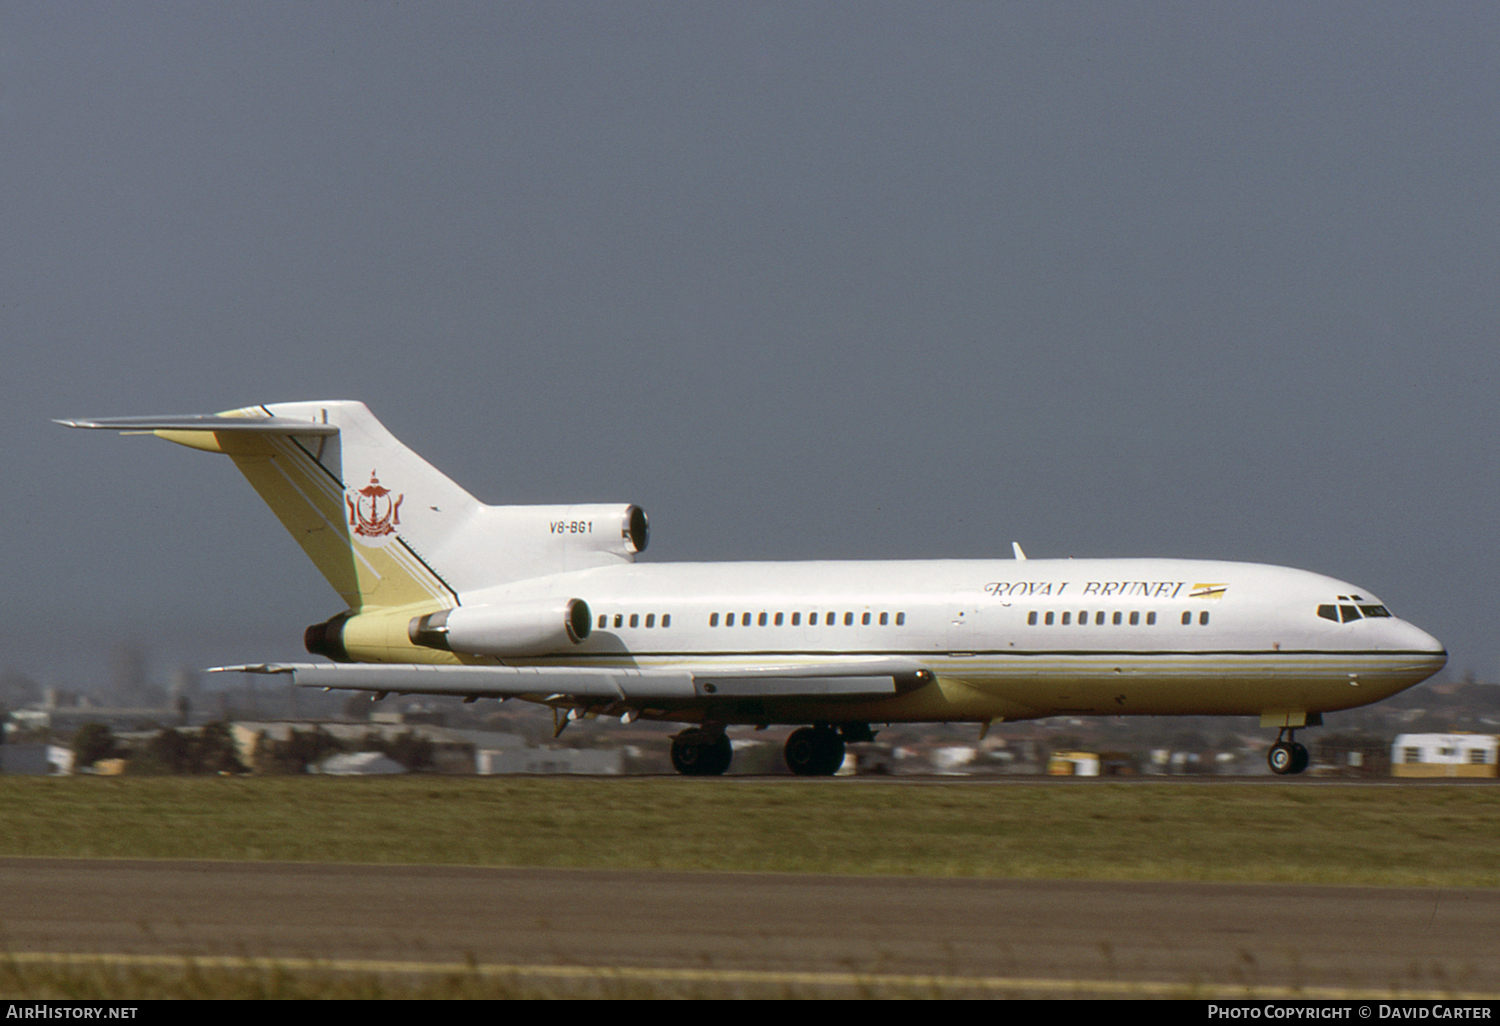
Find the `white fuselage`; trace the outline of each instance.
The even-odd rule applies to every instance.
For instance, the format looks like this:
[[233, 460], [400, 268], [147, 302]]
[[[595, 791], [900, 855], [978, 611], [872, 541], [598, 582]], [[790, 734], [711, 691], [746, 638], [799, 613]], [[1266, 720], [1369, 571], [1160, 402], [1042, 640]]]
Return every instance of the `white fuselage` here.
[[[1443, 667], [1447, 655], [1437, 639], [1387, 612], [1376, 597], [1352, 585], [1314, 573], [1260, 564], [1158, 559], [1060, 560], [630, 564], [590, 569], [464, 594], [464, 605], [566, 595], [588, 602], [593, 630], [588, 638], [565, 653], [523, 661], [538, 665], [667, 667], [780, 666], [889, 657], [916, 658], [938, 677], [934, 684], [900, 697], [809, 704], [808, 698], [728, 700], [703, 716], [728, 722], [805, 722], [818, 718], [880, 721], [1024, 719], [1063, 713], [1137, 715], [1201, 714], [1291, 716], [1367, 705], [1419, 682]], [[679, 720], [690, 710], [661, 709]]]
[[[645, 512], [633, 505], [486, 506], [404, 446], [358, 401], [314, 401], [247, 407], [220, 414], [66, 421], [73, 427], [144, 432], [231, 458], [349, 608], [304, 633], [308, 650], [335, 663], [248, 666], [258, 672], [293, 673], [299, 684], [371, 691], [530, 698], [574, 715], [605, 712], [720, 725], [734, 723], [868, 724], [872, 722], [1025, 719], [1061, 713], [1259, 715], [1263, 725], [1295, 730], [1322, 712], [1369, 704], [1419, 682], [1441, 669], [1447, 656], [1438, 640], [1390, 614], [1376, 598], [1353, 585], [1309, 572], [1256, 564], [1158, 559], [651, 564], [635, 562], [650, 537]], [[830, 772], [832, 746], [821, 744], [802, 770]], [[720, 730], [709, 732], [716, 772], [729, 765]], [[1306, 759], [1287, 746], [1279, 773]]]

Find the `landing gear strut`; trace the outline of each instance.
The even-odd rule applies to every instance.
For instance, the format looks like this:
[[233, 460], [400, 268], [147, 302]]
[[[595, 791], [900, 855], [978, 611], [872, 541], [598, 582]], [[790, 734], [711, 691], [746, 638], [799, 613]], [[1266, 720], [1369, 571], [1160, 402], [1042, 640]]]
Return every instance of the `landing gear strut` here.
[[671, 759], [674, 768], [683, 775], [698, 776], [723, 775], [732, 761], [732, 748], [722, 725], [710, 725], [682, 731], [672, 738]]
[[813, 727], [800, 728], [792, 733], [785, 743], [784, 756], [786, 764], [793, 774], [805, 776], [830, 776], [836, 773], [842, 764], [845, 756], [845, 740], [835, 728], [827, 724], [820, 724]]
[[1272, 772], [1279, 775], [1300, 774], [1306, 769], [1309, 763], [1309, 753], [1305, 746], [1295, 741], [1295, 729], [1283, 728], [1278, 734], [1277, 742], [1269, 749], [1267, 760]]

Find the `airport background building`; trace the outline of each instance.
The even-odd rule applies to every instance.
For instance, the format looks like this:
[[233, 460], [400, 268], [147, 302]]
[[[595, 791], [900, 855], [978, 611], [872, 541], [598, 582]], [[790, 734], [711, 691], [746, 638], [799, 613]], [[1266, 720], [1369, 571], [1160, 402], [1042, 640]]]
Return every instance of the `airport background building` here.
[[1392, 746], [1392, 775], [1399, 777], [1497, 777], [1497, 752], [1500, 742], [1495, 735], [1459, 733], [1398, 734]]

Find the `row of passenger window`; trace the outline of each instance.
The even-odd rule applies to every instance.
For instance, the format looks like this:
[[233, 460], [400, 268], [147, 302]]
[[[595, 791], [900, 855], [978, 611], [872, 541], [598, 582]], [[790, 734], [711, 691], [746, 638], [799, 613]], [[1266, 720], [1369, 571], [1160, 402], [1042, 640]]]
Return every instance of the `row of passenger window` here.
[[[1338, 623], [1345, 623], [1360, 619], [1390, 617], [1389, 611], [1382, 605], [1321, 604], [1317, 608], [1317, 616]], [[1079, 610], [1076, 617], [1070, 609], [1061, 613], [1032, 611], [1028, 613], [1027, 625], [1089, 625], [1091, 613]], [[731, 627], [739, 625], [782, 626], [788, 621], [785, 613], [724, 613], [723, 626]], [[1101, 610], [1093, 612], [1093, 625], [1102, 626], [1109, 622], [1115, 625], [1141, 625], [1141, 611], [1107, 613]], [[638, 627], [654, 628], [659, 623], [657, 614], [617, 614], [613, 615], [613, 628]], [[839, 622], [840, 613], [828, 612], [821, 615], [823, 624], [832, 626]], [[859, 614], [859, 624], [867, 626], [876, 622], [871, 612]], [[611, 615], [599, 614], [597, 627], [604, 630], [610, 626]], [[844, 612], [841, 619], [845, 626], [854, 626], [856, 613]], [[1209, 611], [1199, 611], [1197, 619], [1198, 625], [1207, 626], [1210, 620]], [[820, 613], [812, 612], [806, 615], [809, 627], [820, 624]], [[1192, 625], [1194, 613], [1185, 610], [1180, 617], [1182, 625]], [[790, 613], [790, 626], [802, 626], [802, 613]], [[878, 625], [888, 626], [892, 615], [882, 611], [878, 616]], [[660, 615], [659, 622], [662, 628], [671, 627], [671, 613]], [[1156, 611], [1146, 611], [1145, 625], [1156, 625]], [[720, 614], [712, 613], [709, 619], [709, 627], [720, 627]], [[897, 612], [893, 619], [897, 626], [905, 625], [905, 612]]]
[[[1093, 612], [1093, 624], [1099, 626], [1105, 625], [1107, 621], [1113, 625], [1121, 625], [1128, 622], [1129, 626], [1139, 626], [1142, 621], [1142, 612], [1132, 611], [1126, 614], [1122, 611], [1114, 611], [1111, 615], [1102, 610]], [[1073, 611], [1069, 610], [1058, 614], [1052, 611], [1041, 613], [1034, 611], [1029, 612], [1027, 622], [1031, 627], [1040, 624], [1050, 626], [1056, 624], [1067, 626], [1075, 623]], [[1090, 625], [1090, 611], [1084, 610], [1077, 613], [1076, 624], [1080, 626]], [[1157, 624], [1157, 614], [1154, 610], [1144, 613], [1144, 623], [1149, 626]], [[1209, 611], [1200, 611], [1197, 619], [1198, 625], [1207, 626], [1210, 620]], [[1193, 611], [1184, 611], [1181, 616], [1181, 624], [1187, 626], [1193, 623]]]
[[[728, 613], [723, 615], [723, 627], [735, 627], [737, 622], [742, 626], [785, 626], [788, 621], [788, 615], [782, 612], [770, 613], [763, 611], [757, 614], [746, 612], [740, 614]], [[807, 626], [817, 626], [821, 623], [832, 627], [839, 622], [840, 614], [835, 612], [809, 612], [807, 616]], [[878, 617], [878, 626], [889, 626], [893, 621], [896, 626], [904, 626], [907, 617], [904, 612], [895, 612], [894, 617], [888, 612], [879, 612]], [[857, 615], [859, 624], [865, 627], [877, 623], [876, 614], [867, 611]], [[843, 626], [853, 626], [856, 622], [857, 613], [847, 611], [841, 614]], [[802, 626], [802, 613], [794, 612], [789, 615], [790, 627]], [[720, 627], [720, 613], [712, 613], [709, 618], [709, 627]]]
[[[657, 614], [652, 613], [644, 614], [633, 613], [628, 615], [628, 627], [635, 628], [640, 626], [643, 618], [645, 628], [653, 628], [657, 626], [658, 619]], [[626, 625], [627, 618], [626, 614], [615, 613], [613, 617], [613, 628], [620, 628]], [[610, 614], [599, 614], [597, 623], [598, 629], [606, 629], [610, 623]], [[660, 616], [660, 627], [665, 628], [671, 627], [671, 614], [667, 613]]]

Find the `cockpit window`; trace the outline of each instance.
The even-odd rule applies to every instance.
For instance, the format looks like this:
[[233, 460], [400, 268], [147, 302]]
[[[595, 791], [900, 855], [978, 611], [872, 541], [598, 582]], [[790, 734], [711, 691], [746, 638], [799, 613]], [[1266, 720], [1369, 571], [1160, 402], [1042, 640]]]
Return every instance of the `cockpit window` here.
[[[1338, 623], [1347, 623], [1363, 618], [1388, 618], [1392, 615], [1383, 605], [1371, 604], [1322, 604], [1317, 607], [1317, 616]], [[1340, 595], [1341, 599], [1348, 601], [1349, 597]]]

